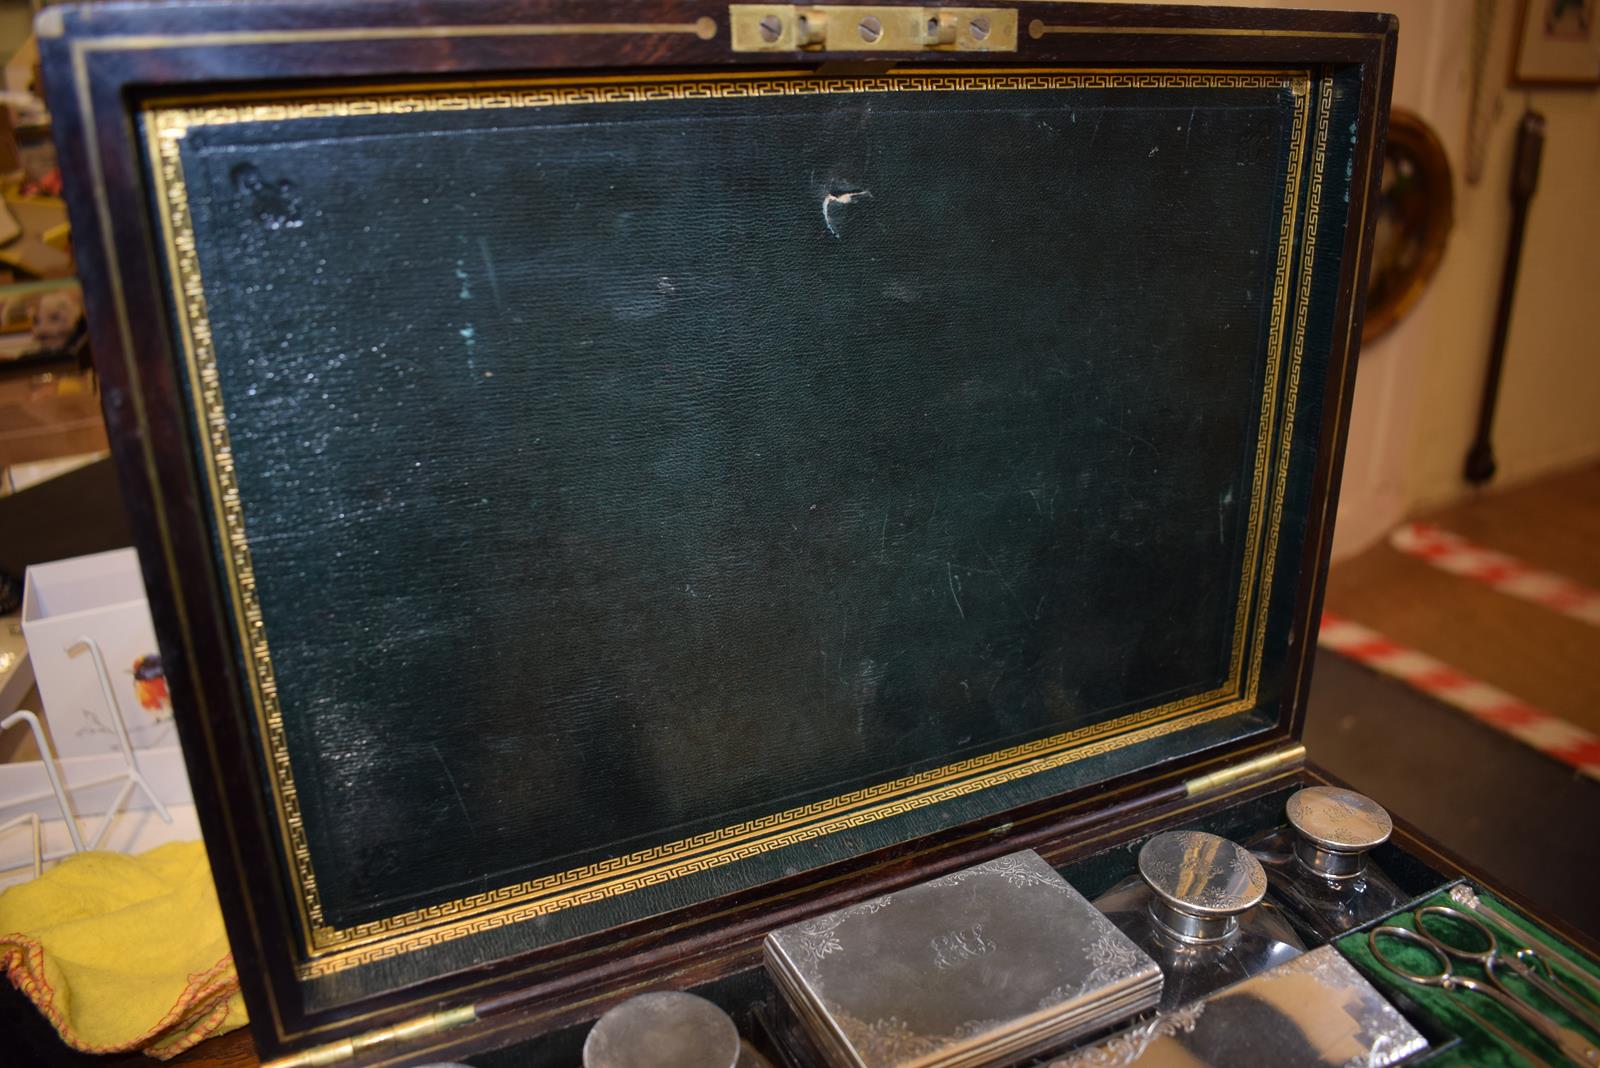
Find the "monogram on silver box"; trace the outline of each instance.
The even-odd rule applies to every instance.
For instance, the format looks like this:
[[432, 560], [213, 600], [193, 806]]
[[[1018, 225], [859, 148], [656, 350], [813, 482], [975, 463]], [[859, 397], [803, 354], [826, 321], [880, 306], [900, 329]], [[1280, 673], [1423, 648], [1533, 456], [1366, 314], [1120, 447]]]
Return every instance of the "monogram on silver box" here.
[[1163, 983], [1159, 967], [1032, 851], [1022, 851], [773, 932], [765, 940], [766, 965], [785, 998], [828, 1061], [838, 1068], [918, 1068], [1010, 1063], [1123, 1020], [1157, 1004]]

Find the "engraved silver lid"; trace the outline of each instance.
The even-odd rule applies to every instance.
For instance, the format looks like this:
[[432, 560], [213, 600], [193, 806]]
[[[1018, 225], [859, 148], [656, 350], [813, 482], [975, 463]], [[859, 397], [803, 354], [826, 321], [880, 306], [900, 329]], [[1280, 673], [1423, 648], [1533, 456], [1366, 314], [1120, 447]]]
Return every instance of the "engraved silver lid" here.
[[1297, 836], [1295, 852], [1300, 862], [1317, 873], [1336, 879], [1350, 878], [1360, 874], [1365, 866], [1365, 852], [1387, 841], [1393, 830], [1392, 818], [1380, 805], [1361, 794], [1348, 790], [1319, 786], [1303, 788], [1290, 798], [1286, 807], [1287, 817]]
[[1212, 941], [1229, 936], [1237, 927], [1237, 916], [1260, 903], [1267, 889], [1266, 874], [1259, 861], [1244, 848], [1219, 836], [1199, 831], [1174, 831], [1156, 835], [1141, 848], [1138, 860], [1139, 873], [1152, 892], [1150, 911], [1154, 919], [1171, 933], [1188, 941]]
[[725, 1012], [707, 1000], [691, 994], [669, 991], [648, 993], [631, 998], [602, 1015], [590, 1031], [583, 1046], [583, 1068], [735, 1068], [742, 1051], [737, 1027]]

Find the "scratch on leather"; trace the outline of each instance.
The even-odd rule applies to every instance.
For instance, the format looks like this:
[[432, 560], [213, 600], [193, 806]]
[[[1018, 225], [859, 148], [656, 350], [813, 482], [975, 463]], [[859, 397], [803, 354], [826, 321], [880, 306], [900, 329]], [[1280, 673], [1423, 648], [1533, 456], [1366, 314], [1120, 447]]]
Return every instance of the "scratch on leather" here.
[[872, 195], [869, 190], [862, 190], [839, 193], [829, 193], [824, 197], [822, 205], [822, 213], [826, 227], [831, 235], [837, 238], [841, 236], [834, 223], [832, 212], [835, 205], [849, 205], [859, 200], [870, 199]]

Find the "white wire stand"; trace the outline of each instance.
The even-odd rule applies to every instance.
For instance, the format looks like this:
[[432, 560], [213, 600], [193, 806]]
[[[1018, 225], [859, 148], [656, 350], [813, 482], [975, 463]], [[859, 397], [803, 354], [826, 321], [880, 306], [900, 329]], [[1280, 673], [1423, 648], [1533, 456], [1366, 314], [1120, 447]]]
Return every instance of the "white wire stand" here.
[[103, 842], [115, 818], [135, 789], [141, 790], [164, 823], [172, 824], [172, 817], [140, 770], [115, 694], [113, 684], [100, 647], [93, 638], [85, 636], [66, 647], [69, 656], [76, 655], [78, 650], [87, 648], [95, 664], [107, 713], [113, 726], [125, 765], [125, 771], [120, 775], [97, 781], [96, 785], [123, 779], [123, 784], [105, 813], [99, 828], [89, 843], [88, 849], [98, 849]]
[[0, 833], [22, 825], [29, 825], [31, 830], [33, 878], [37, 879], [42, 874], [43, 858], [43, 845], [41, 833], [41, 826], [37, 813], [29, 812], [0, 825]]
[[[52, 752], [38, 717], [30, 710], [20, 710], [0, 721], [0, 730], [8, 729], [19, 722], [26, 722], [32, 734], [59, 810], [66, 826], [73, 846], [72, 852], [81, 852], [84, 848], [77, 822], [72, 813], [67, 794], [60, 778]], [[22, 824], [31, 826], [33, 867], [35, 879], [41, 874], [44, 857], [41, 825], [37, 812], [29, 812], [0, 825], [0, 833]], [[23, 800], [40, 800], [46, 795], [36, 795]]]

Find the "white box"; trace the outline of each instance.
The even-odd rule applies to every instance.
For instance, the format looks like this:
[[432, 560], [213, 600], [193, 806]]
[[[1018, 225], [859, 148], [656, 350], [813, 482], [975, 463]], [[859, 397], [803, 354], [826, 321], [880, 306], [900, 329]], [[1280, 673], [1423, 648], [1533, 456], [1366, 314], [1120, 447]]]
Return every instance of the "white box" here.
[[[22, 625], [47, 724], [59, 758], [118, 753], [118, 745], [109, 714], [120, 714], [135, 750], [177, 745], [171, 707], [135, 551], [131, 548], [32, 566], [26, 571]], [[119, 710], [108, 711], [92, 655], [84, 647], [69, 650], [84, 637], [95, 639], [103, 652]]]
[[[124, 784], [126, 767], [120, 756], [99, 755], [90, 757], [73, 757], [56, 760], [56, 767], [75, 815], [80, 819], [85, 837], [92, 834]], [[0, 824], [31, 811], [47, 822], [61, 817], [44, 765], [36, 760], [0, 764]], [[173, 746], [138, 751], [138, 766], [161, 802], [169, 807], [193, 803], [180, 748]], [[141, 810], [153, 807], [143, 792], [136, 789], [126, 797], [124, 810]], [[19, 725], [14, 730], [26, 729]]]

